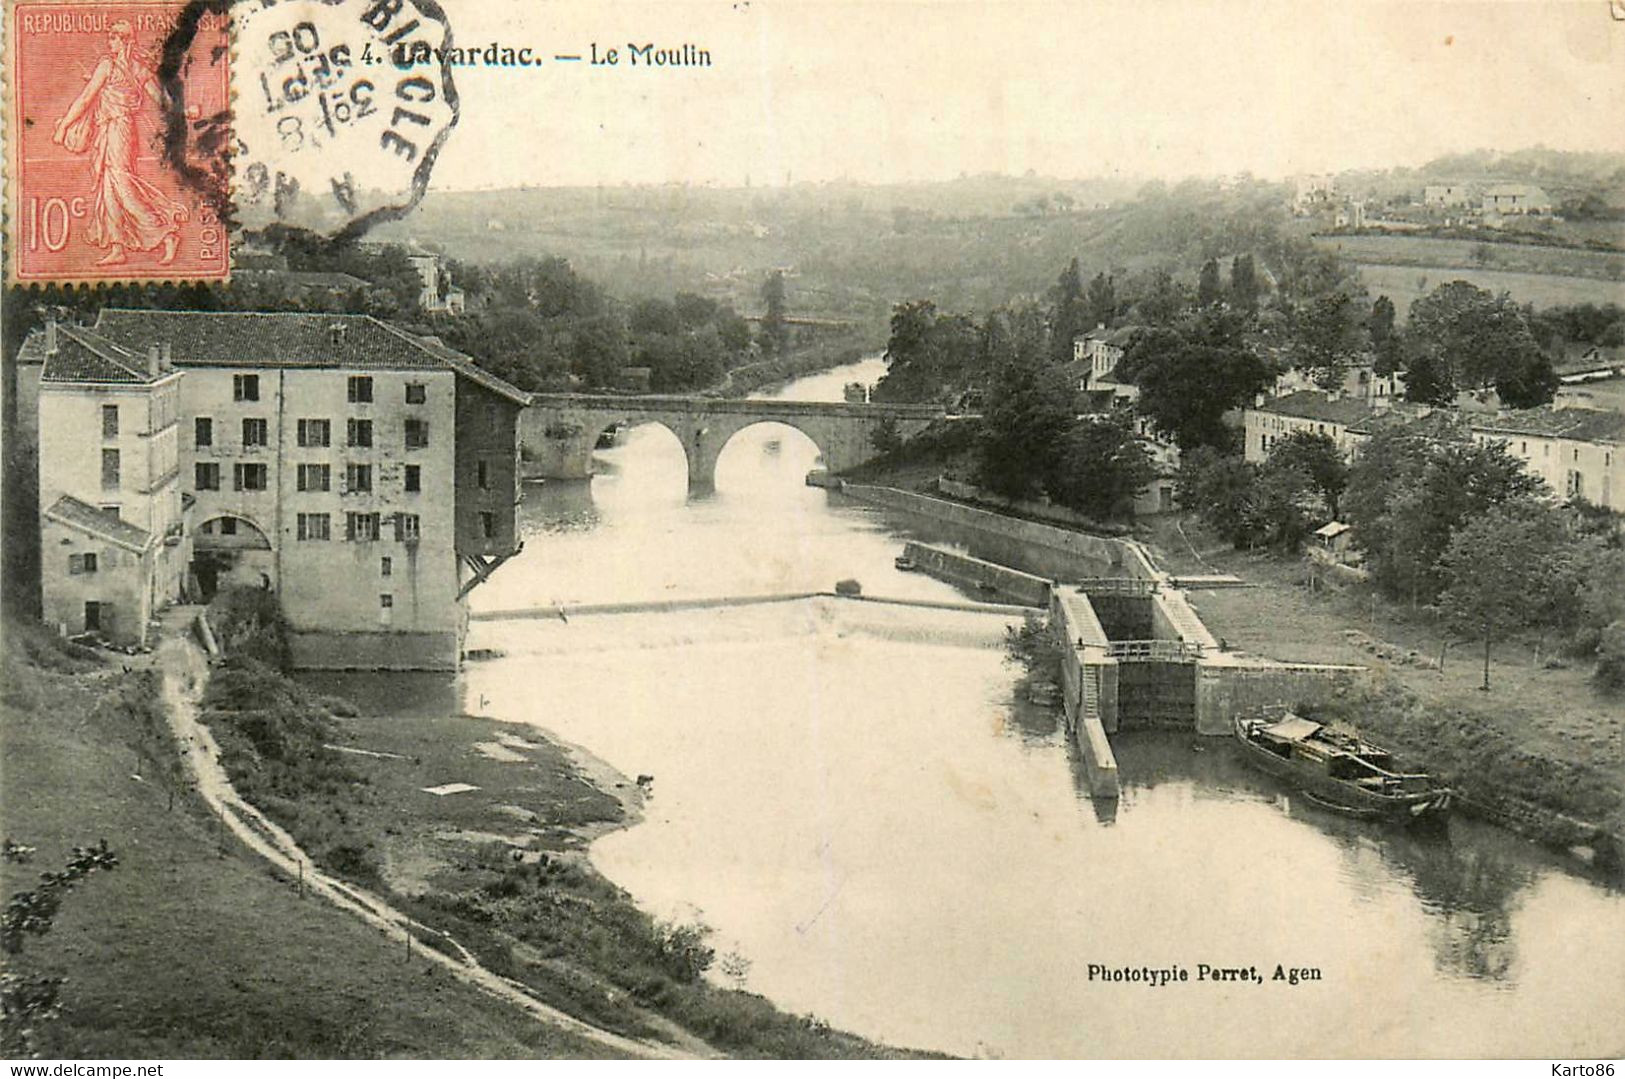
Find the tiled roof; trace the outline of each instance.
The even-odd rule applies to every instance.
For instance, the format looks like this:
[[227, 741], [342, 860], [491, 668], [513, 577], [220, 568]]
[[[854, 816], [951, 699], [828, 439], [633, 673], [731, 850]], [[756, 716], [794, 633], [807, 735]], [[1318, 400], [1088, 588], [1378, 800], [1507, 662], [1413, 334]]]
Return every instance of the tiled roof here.
[[448, 368], [488, 390], [523, 405], [529, 402], [529, 394], [478, 367], [473, 360], [433, 339], [418, 338], [370, 316], [349, 314], [163, 311], [103, 309], [95, 328], [104, 335], [140, 348], [149, 342], [169, 342], [175, 365], [186, 366], [293, 367], [398, 370]]
[[47, 330], [36, 330], [25, 342], [19, 354], [19, 364], [42, 363], [41, 380], [84, 382], [142, 384], [163, 376], [149, 375], [143, 352], [134, 352], [92, 331], [65, 324], [57, 324], [57, 351], [46, 353]]
[[1545, 406], [1530, 409], [1514, 411], [1491, 417], [1475, 418], [1472, 423], [1474, 430], [1490, 433], [1522, 434], [1590, 441], [1620, 441], [1625, 435], [1625, 415], [1617, 411], [1581, 408], [1556, 409]]
[[151, 542], [151, 533], [83, 501], [68, 495], [63, 495], [45, 511], [45, 516], [136, 552], [143, 552]]
[[1305, 390], [1267, 400], [1255, 410], [1281, 415], [1346, 425], [1350, 425], [1369, 419], [1375, 410], [1363, 400], [1345, 397], [1331, 399], [1325, 393]]
[[1462, 415], [1454, 409], [1415, 405], [1404, 402], [1393, 402], [1388, 408], [1376, 411], [1367, 419], [1349, 427], [1349, 431], [1371, 435], [1387, 429], [1401, 428], [1412, 434], [1438, 438], [1459, 437], [1465, 433]]
[[478, 366], [471, 358], [447, 346], [437, 337], [415, 337], [393, 327], [387, 327], [407, 342], [432, 354], [460, 375], [488, 390], [524, 406], [530, 404], [531, 394], [518, 388]]
[[181, 365], [222, 366], [409, 369], [442, 367], [435, 357], [420, 349], [401, 348], [402, 336], [375, 319], [365, 315], [294, 312], [215, 312], [103, 309], [96, 325], [97, 331], [115, 340], [143, 348], [147, 343], [169, 342], [175, 363]]

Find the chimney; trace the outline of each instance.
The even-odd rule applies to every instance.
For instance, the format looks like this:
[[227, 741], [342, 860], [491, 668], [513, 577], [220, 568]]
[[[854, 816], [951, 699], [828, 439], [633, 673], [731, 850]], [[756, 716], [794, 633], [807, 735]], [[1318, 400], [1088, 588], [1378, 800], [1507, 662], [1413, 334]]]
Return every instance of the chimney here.
[[58, 329], [56, 316], [52, 314], [47, 316], [45, 327], [45, 347], [47, 355], [54, 355], [58, 350]]
[[166, 341], [160, 344], [160, 363], [162, 370], [167, 371], [171, 370], [173, 366], [172, 355], [172, 346], [170, 342]]
[[149, 376], [156, 378], [160, 373], [160, 348], [157, 344], [149, 345], [147, 359], [147, 371]]

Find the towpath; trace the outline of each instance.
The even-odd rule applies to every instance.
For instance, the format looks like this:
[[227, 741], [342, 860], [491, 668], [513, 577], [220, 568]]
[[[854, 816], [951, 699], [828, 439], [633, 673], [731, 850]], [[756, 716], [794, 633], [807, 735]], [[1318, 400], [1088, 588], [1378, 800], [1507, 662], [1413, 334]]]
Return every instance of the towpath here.
[[[642, 1058], [679, 1058], [694, 1055], [663, 1044], [628, 1037], [594, 1026], [534, 998], [520, 985], [485, 968], [455, 940], [406, 916], [372, 893], [321, 872], [290, 835], [239, 796], [220, 763], [218, 747], [209, 729], [198, 720], [198, 704], [208, 677], [207, 659], [193, 632], [193, 623], [203, 608], [177, 604], [163, 613], [160, 643], [153, 660], [159, 673], [170, 727], [192, 779], [208, 808], [239, 841], [272, 864], [290, 879], [302, 879], [307, 890], [387, 934], [402, 939], [412, 937], [423, 960], [439, 964], [460, 979], [518, 1007], [535, 1018], [595, 1042], [618, 1054]], [[422, 943], [432, 936], [456, 952], [456, 956]]]

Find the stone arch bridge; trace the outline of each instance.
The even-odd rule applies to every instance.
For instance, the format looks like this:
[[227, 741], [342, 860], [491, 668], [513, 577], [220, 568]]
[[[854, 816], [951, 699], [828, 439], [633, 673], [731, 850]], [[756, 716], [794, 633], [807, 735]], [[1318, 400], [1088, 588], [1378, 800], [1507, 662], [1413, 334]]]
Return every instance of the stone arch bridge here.
[[939, 406], [808, 402], [657, 395], [534, 394], [521, 420], [521, 442], [526, 478], [582, 479], [592, 475], [591, 455], [601, 435], [612, 426], [657, 423], [667, 427], [681, 442], [687, 459], [690, 488], [705, 490], [714, 486], [716, 463], [728, 441], [739, 431], [762, 422], [782, 423], [803, 432], [816, 444], [828, 472], [838, 474], [876, 457], [874, 435], [886, 421], [892, 420], [900, 437], [910, 437], [947, 413]]

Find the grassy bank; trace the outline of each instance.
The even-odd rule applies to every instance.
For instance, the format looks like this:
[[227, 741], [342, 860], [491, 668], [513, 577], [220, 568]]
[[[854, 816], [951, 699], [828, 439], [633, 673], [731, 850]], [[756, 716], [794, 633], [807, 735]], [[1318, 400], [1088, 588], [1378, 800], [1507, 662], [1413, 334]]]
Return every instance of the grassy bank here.
[[[385, 893], [391, 903], [467, 947], [488, 968], [523, 984], [538, 998], [601, 1027], [629, 1036], [663, 1041], [690, 1052], [772, 1057], [882, 1056], [891, 1051], [804, 1017], [786, 1015], [760, 996], [723, 987], [706, 976], [713, 966], [738, 970], [732, 957], [715, 957], [703, 926], [661, 923], [638, 908], [627, 894], [595, 871], [584, 855], [591, 838], [636, 819], [642, 799], [641, 789], [533, 730], [472, 716], [359, 715], [345, 703], [316, 693], [261, 662], [238, 655], [215, 671], [204, 695], [202, 717], [219, 740], [222, 761], [239, 792], [288, 830], [325, 870]], [[464, 785], [454, 793], [431, 793], [448, 784]]]
[[974, 476], [977, 467], [976, 448], [982, 425], [978, 420], [936, 421], [897, 448], [844, 473], [844, 477], [855, 482], [895, 487], [900, 489], [934, 494], [936, 480], [944, 474], [969, 479]]
[[1431, 612], [1387, 601], [1367, 589], [1311, 590], [1301, 561], [1238, 553], [1186, 521], [1182, 535], [1171, 518], [1158, 521], [1157, 554], [1173, 572], [1233, 572], [1257, 587], [1192, 592], [1193, 603], [1209, 628], [1235, 648], [1280, 659], [1368, 665], [1376, 672], [1371, 689], [1339, 706], [1339, 715], [1451, 781], [1480, 805], [1507, 807], [1513, 820], [1519, 803], [1597, 823], [1617, 835], [1625, 833], [1625, 708], [1590, 685], [1588, 664], [1569, 664], [1532, 640], [1507, 642], [1494, 648], [1490, 692], [1481, 691], [1480, 646], [1475, 642], [1449, 643]]
[[290, 882], [274, 878], [259, 859], [220, 839], [212, 819], [187, 789], [163, 714], [157, 673], [60, 646], [41, 630], [10, 622], [6, 627], [0, 723], [0, 815], [7, 838], [37, 849], [28, 863], [0, 862], [0, 884], [8, 896], [37, 883], [40, 872], [61, 869], [71, 847], [105, 841], [120, 859], [117, 869], [89, 878], [66, 896], [50, 932], [26, 939], [22, 954], [5, 957], [8, 970], [30, 977], [64, 977], [61, 1015], [35, 1027], [33, 1052], [45, 1058], [466, 1057], [594, 1054], [594, 1045], [543, 1024], [458, 982], [429, 963], [405, 960], [398, 941], [388, 940], [325, 903], [301, 899]]

